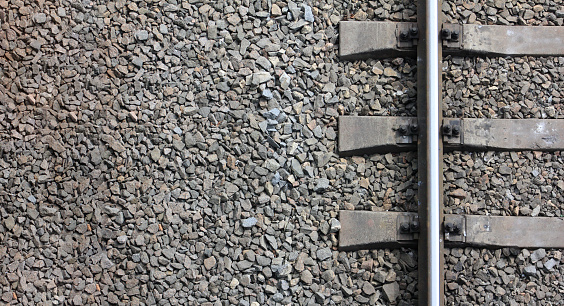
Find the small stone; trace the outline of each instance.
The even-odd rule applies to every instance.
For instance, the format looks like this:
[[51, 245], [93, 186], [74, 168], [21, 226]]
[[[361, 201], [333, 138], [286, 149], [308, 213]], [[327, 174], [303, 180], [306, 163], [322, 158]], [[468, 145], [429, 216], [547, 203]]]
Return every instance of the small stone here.
[[528, 9], [527, 9], [523, 15], [523, 19], [528, 20], [533, 18], [534, 16], [534, 12], [532, 10]]
[[382, 270], [379, 270], [375, 272], [374, 276], [374, 280], [380, 283], [384, 283], [387, 277], [387, 272]]
[[45, 13], [37, 13], [33, 18], [36, 23], [41, 24], [45, 23], [47, 18]]
[[554, 266], [556, 266], [558, 262], [558, 261], [553, 258], [550, 259], [544, 263], [544, 267], [548, 270], [552, 270]]
[[15, 219], [10, 215], [4, 220], [4, 224], [5, 226], [8, 230], [12, 230], [14, 228], [15, 224]]
[[257, 86], [268, 81], [272, 79], [271, 75], [267, 72], [255, 72], [257, 73], [253, 73], [251, 82], [252, 84]]
[[339, 231], [340, 231], [341, 227], [340, 221], [335, 218], [332, 218], [330, 221], [330, 231], [331, 233], [335, 233]]
[[511, 168], [506, 165], [501, 165], [499, 169], [499, 173], [504, 175], [508, 175], [512, 173]]
[[43, 141], [48, 144], [50, 148], [59, 153], [63, 152], [65, 149], [63, 145], [58, 141], [53, 138], [53, 137], [54, 136], [48, 135], [43, 138]]
[[108, 269], [112, 267], [114, 265], [112, 261], [108, 258], [106, 254], [103, 254], [103, 255], [100, 261], [100, 266], [104, 269]]
[[281, 16], [282, 14], [281, 8], [277, 5], [278, 4], [273, 3], [271, 9], [271, 14], [274, 16]]
[[325, 281], [329, 283], [330, 282], [335, 278], [335, 274], [333, 270], [327, 270], [322, 273], [322, 277]]
[[148, 39], [149, 35], [147, 31], [145, 30], [141, 30], [135, 33], [135, 37], [140, 41], [146, 41]]
[[262, 93], [262, 96], [266, 98], [268, 100], [274, 99], [272, 98], [274, 97], [272, 93], [269, 89], [265, 89]]
[[382, 75], [384, 72], [380, 67], [376, 66], [374, 66], [372, 70], [373, 73], [377, 75]]
[[283, 89], [288, 89], [290, 85], [291, 79], [289, 75], [284, 72], [279, 78], [280, 84], [280, 85], [282, 88]]
[[389, 67], [385, 67], [384, 70], [384, 75], [390, 77], [398, 77], [398, 73], [396, 71]]
[[233, 278], [231, 282], [230, 283], [230, 288], [232, 289], [236, 288], [239, 284], [239, 282], [237, 278]]
[[540, 205], [538, 205], [532, 210], [531, 215], [533, 217], [539, 216], [538, 215], [540, 212]]
[[332, 255], [332, 251], [329, 249], [331, 248], [324, 248], [317, 250], [316, 254], [318, 259], [322, 261], [331, 257]]
[[278, 292], [274, 294], [272, 298], [273, 300], [274, 301], [278, 303], [283, 302], [281, 301], [285, 298], [284, 297], [281, 293]]
[[389, 302], [394, 302], [397, 298], [399, 295], [399, 284], [396, 282], [392, 282], [394, 283], [385, 284], [382, 288], [384, 292], [384, 294]]
[[329, 188], [330, 184], [330, 181], [326, 178], [320, 178], [317, 182], [316, 186], [314, 187], [314, 191], [318, 192], [322, 192]]
[[133, 56], [132, 63], [138, 67], [142, 67], [144, 62], [143, 58], [138, 56], [135, 56], [134, 58]]
[[128, 238], [127, 235], [120, 235], [122, 236], [118, 236], [117, 239], [118, 243], [123, 244], [125, 244], [126, 243]]
[[301, 29], [308, 24], [308, 22], [304, 20], [301, 19], [292, 23], [288, 26], [292, 31], [297, 31]]
[[56, 208], [40, 204], [39, 209], [39, 213], [43, 216], [50, 216], [54, 215], [57, 211], [57, 209]]
[[304, 5], [304, 19], [309, 22], [313, 23], [314, 22], [314, 18], [311, 7], [307, 5]]
[[274, 249], [278, 249], [278, 243], [276, 239], [276, 238], [271, 235], [264, 235], [264, 237], [270, 246]]
[[106, 213], [110, 216], [114, 216], [118, 214], [121, 211], [120, 208], [109, 206], [105, 206], [104, 209]]
[[532, 263], [536, 263], [537, 261], [541, 260], [546, 256], [546, 252], [545, 249], [541, 248], [536, 250], [531, 253], [530, 258]]
[[300, 276], [301, 282], [302, 280], [305, 284], [310, 285], [313, 283], [313, 277], [312, 273], [308, 270], [303, 270], [305, 271], [301, 272]]
[[157, 161], [160, 159], [161, 153], [160, 149], [156, 147], [152, 151], [151, 149], [150, 155], [151, 159], [156, 162]]
[[[40, 50], [42, 45], [45, 43], [44, 40], [40, 39], [35, 39], [31, 41], [30, 44], [31, 47], [37, 50]], [[34, 105], [35, 103], [33, 96], [27, 96], [32, 98], [30, 99], [29, 97], [28, 100], [33, 100], [31, 101]]]
[[245, 228], [250, 228], [254, 226], [257, 222], [257, 219], [253, 217], [252, 217], [242, 220], [241, 225]]
[[368, 15], [367, 13], [362, 10], [358, 10], [354, 15], [354, 18], [359, 21], [363, 21], [367, 19]]
[[531, 276], [535, 276], [537, 272], [536, 267], [533, 265], [528, 265], [530, 266], [526, 266], [523, 271], [525, 275]]
[[204, 260], [204, 266], [206, 269], [207, 270], [211, 270], [216, 264], [216, 258], [213, 256], [209, 257]]
[[459, 188], [452, 191], [450, 192], [450, 196], [457, 198], [462, 198], [462, 199], [466, 198], [467, 194], [466, 193], [463, 189]]
[[227, 20], [230, 24], [235, 25], [239, 24], [241, 22], [241, 18], [237, 15], [239, 14], [233, 14], [227, 18]]
[[371, 282], [366, 281], [363, 286], [362, 289], [365, 294], [370, 296], [376, 292], [375, 288], [369, 283]]

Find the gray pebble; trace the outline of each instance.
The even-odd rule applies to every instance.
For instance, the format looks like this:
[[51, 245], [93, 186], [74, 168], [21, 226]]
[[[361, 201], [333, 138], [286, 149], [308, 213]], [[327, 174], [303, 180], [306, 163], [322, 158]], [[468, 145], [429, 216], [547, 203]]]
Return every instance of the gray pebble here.
[[36, 23], [41, 24], [45, 23], [47, 19], [47, 18], [46, 14], [42, 13], [35, 14], [33, 18]]
[[249, 217], [251, 218], [243, 219], [241, 225], [245, 228], [250, 228], [254, 226], [257, 222], [257, 219], [253, 217]]
[[146, 41], [148, 39], [149, 35], [149, 33], [145, 30], [141, 30], [135, 33], [135, 37], [140, 41]]
[[331, 257], [332, 255], [332, 251], [328, 248], [320, 248], [316, 253], [318, 259], [322, 261], [327, 259]]

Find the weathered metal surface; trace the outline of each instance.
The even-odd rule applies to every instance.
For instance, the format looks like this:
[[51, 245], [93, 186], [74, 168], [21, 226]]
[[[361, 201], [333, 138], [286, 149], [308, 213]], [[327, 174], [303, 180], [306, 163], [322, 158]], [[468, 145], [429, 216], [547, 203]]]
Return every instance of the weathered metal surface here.
[[[564, 130], [564, 120], [560, 119], [482, 119], [468, 118], [462, 119], [444, 118], [442, 127], [443, 143], [450, 149], [499, 150], [564, 150], [564, 139], [561, 135]], [[416, 121], [416, 117], [408, 117], [340, 116], [339, 121], [339, 152], [343, 154], [361, 152], [391, 152], [416, 150], [415, 145], [417, 137], [408, 130], [406, 134], [401, 133], [399, 129], [412, 126]]]
[[410, 43], [411, 48], [404, 46], [398, 48], [398, 24], [402, 27], [410, 28], [417, 25], [414, 23], [402, 23], [388, 22], [366, 21], [341, 21], [339, 25], [340, 29], [339, 54], [342, 59], [354, 59], [374, 57], [411, 56], [415, 56], [415, 51], [413, 42]]
[[[471, 246], [496, 248], [501, 247], [538, 248], [564, 248], [564, 218], [556, 217], [529, 217], [507, 216], [459, 215], [448, 214], [444, 216], [443, 230], [444, 240], [447, 246], [451, 247], [458, 246]], [[389, 247], [415, 246], [421, 237], [418, 233], [401, 234], [401, 223], [407, 220], [413, 220], [417, 217], [417, 213], [394, 212], [344, 211], [340, 211], [341, 230], [339, 235], [339, 248], [347, 250], [352, 250]], [[460, 230], [457, 234], [455, 230], [457, 226]], [[451, 231], [447, 230], [449, 223]]]
[[460, 146], [462, 143], [463, 123], [463, 119], [444, 118], [441, 132], [443, 137], [443, 141], [445, 145], [454, 146]]
[[462, 51], [487, 55], [524, 55], [537, 56], [564, 55], [564, 27], [552, 26], [520, 26], [482, 25], [464, 24], [462, 32]]
[[[495, 55], [524, 55], [537, 56], [564, 55], [564, 26], [514, 26], [465, 24], [461, 26], [457, 24], [443, 24], [442, 29], [452, 33], [446, 35], [442, 32], [442, 43], [445, 48], [444, 52], [453, 55], [462, 54]], [[355, 21], [341, 21], [340, 26], [340, 56], [345, 59], [352, 59], [374, 57], [415, 56], [417, 41], [410, 38], [405, 41], [397, 42], [402, 29], [415, 28], [415, 23], [395, 22]], [[457, 40], [451, 34], [456, 32], [459, 32]], [[416, 37], [422, 37], [420, 32]]]
[[463, 242], [453, 242], [465, 245], [489, 247], [548, 248], [564, 248], [564, 218], [554, 217], [534, 217], [500, 216], [464, 215], [464, 224]]
[[443, 46], [448, 49], [457, 49], [461, 48], [462, 43], [463, 39], [462, 35], [463, 33], [462, 29], [462, 25], [458, 24], [444, 24], [441, 33], [441, 37]]
[[400, 224], [406, 220], [412, 220], [417, 217], [417, 213], [392, 212], [347, 211], [343, 209], [340, 214], [341, 229], [339, 233], [339, 248], [344, 250], [363, 249], [374, 247], [387, 247], [416, 246], [417, 233], [409, 234], [400, 234]]
[[338, 136], [339, 134], [338, 149], [342, 155], [366, 152], [382, 152], [407, 151], [415, 149], [414, 136], [409, 130], [407, 134], [402, 135], [400, 131], [400, 127], [411, 127], [417, 123], [417, 119], [413, 117], [387, 117], [365, 116], [340, 116], [339, 121]]
[[463, 122], [462, 143], [465, 148], [469, 148], [495, 150], [564, 150], [564, 137], [562, 137], [564, 129], [564, 120], [552, 119], [482, 119], [464, 118]]
[[419, 32], [417, 25], [414, 23], [397, 22], [396, 35], [397, 47], [400, 49], [412, 49], [418, 44]]

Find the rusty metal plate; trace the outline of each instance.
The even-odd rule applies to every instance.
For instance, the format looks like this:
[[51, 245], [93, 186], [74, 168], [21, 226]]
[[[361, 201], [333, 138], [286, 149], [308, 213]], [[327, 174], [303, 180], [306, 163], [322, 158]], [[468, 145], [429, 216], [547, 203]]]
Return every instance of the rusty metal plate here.
[[374, 247], [387, 247], [416, 246], [416, 235], [401, 234], [399, 228], [402, 221], [414, 219], [418, 213], [392, 212], [349, 211], [341, 210], [340, 217], [341, 229], [339, 233], [339, 248], [344, 250], [363, 249]]
[[[461, 246], [502, 247], [541, 248], [564, 248], [564, 218], [558, 217], [528, 217], [506, 216], [460, 215], [449, 214], [444, 216], [443, 231], [443, 237], [447, 247]], [[401, 233], [401, 224], [407, 220], [416, 220], [417, 213], [395, 212], [345, 211], [340, 211], [340, 217], [341, 229], [339, 235], [339, 248], [346, 250], [353, 250], [390, 247], [417, 246], [418, 233]], [[458, 227], [459, 231], [446, 230], [450, 227], [454, 229]]]
[[[476, 25], [465, 24], [462, 29], [463, 33], [462, 48], [463, 52], [484, 54], [485, 55], [524, 55], [539, 56], [564, 55], [564, 27], [552, 26], [526, 26]], [[452, 54], [457, 51], [449, 52], [447, 53]]]
[[[416, 149], [417, 131], [413, 131], [411, 127], [416, 126], [417, 122], [416, 118], [412, 117], [394, 117], [388, 116], [384, 117], [370, 116], [339, 116], [339, 134], [338, 149], [340, 154], [344, 155], [356, 153], [369, 152], [373, 153], [380, 152], [388, 153], [389, 152], [409, 151]], [[408, 130], [402, 133], [403, 128]]]
[[407, 28], [416, 27], [416, 23], [379, 22], [375, 21], [341, 21], [339, 25], [340, 29], [339, 54], [342, 59], [358, 59], [372, 57], [377, 57], [382, 58], [400, 56], [414, 56], [416, 53], [412, 43], [410, 44], [411, 48], [398, 47], [398, 43], [397, 30], [398, 26]]
[[443, 121], [442, 128], [443, 144], [453, 146], [458, 146], [462, 144], [463, 121], [462, 119], [444, 118]]
[[464, 147], [469, 148], [493, 150], [564, 150], [564, 138], [562, 134], [564, 130], [564, 120], [558, 119], [481, 119], [465, 118], [463, 126], [462, 141]]
[[463, 41], [462, 25], [458, 24], [443, 24], [441, 32], [441, 37], [442, 43], [444, 48], [449, 49], [460, 49]]

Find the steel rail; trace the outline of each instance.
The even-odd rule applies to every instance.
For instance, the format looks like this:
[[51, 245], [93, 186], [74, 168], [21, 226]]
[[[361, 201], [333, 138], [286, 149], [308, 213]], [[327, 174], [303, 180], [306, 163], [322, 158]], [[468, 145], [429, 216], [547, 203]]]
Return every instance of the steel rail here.
[[420, 35], [423, 39], [418, 46], [418, 117], [420, 129], [420, 133], [418, 149], [419, 170], [419, 216], [421, 220], [421, 233], [418, 250], [419, 256], [419, 305], [425, 305], [440, 306], [444, 305], [443, 252], [444, 243], [440, 236], [443, 209], [442, 182], [442, 157], [443, 149], [440, 137], [440, 124], [442, 119], [441, 108], [441, 76], [442, 48], [439, 40], [441, 19], [440, 14], [441, 0], [427, 0], [418, 6], [418, 20]]
[[427, 52], [427, 85], [426, 89], [428, 114], [427, 115], [427, 154], [428, 161], [427, 165], [428, 169], [427, 174], [428, 190], [427, 197], [429, 229], [427, 232], [430, 264], [430, 282], [429, 305], [440, 305], [441, 297], [441, 286], [443, 277], [440, 267], [441, 249], [440, 240], [441, 190], [442, 183], [440, 171], [442, 159], [442, 153], [440, 145], [440, 96], [441, 92], [440, 73], [440, 67], [441, 57], [439, 43], [439, 8], [438, 4], [439, 0], [426, 0], [427, 11], [426, 17], [427, 39], [425, 45]]

